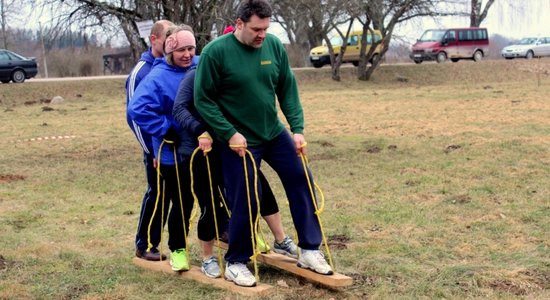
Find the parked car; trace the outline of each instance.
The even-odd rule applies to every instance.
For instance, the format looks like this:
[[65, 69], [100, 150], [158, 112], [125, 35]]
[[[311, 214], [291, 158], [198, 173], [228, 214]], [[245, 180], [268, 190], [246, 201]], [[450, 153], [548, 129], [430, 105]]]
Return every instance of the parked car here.
[[474, 27], [470, 28], [430, 29], [425, 31], [422, 35], [412, 47], [410, 57], [417, 65], [425, 61], [434, 60], [440, 63], [444, 62], [448, 59], [455, 63], [461, 59], [469, 59], [477, 62], [480, 61], [489, 54], [489, 42], [487, 28], [482, 28]]
[[[362, 31], [352, 31], [349, 35], [345, 53], [344, 54], [343, 63], [351, 63], [355, 66], [358, 66], [360, 57]], [[323, 45], [312, 48], [310, 51], [310, 61], [315, 68], [320, 68], [325, 65], [330, 65], [330, 58], [328, 46]], [[373, 35], [374, 37], [374, 42], [379, 42], [382, 38], [381, 34], [379, 30], [373, 30], [373, 33], [367, 33], [367, 41], [366, 54], [370, 49], [370, 48], [373, 43]], [[330, 40], [336, 56], [339, 54], [342, 43], [342, 39], [340, 37], [336, 37]], [[371, 61], [379, 59], [382, 46], [380, 43], [376, 48]]]
[[530, 59], [534, 57], [550, 56], [550, 37], [529, 37], [521, 39], [517, 44], [510, 45], [505, 47], [501, 50], [501, 54], [505, 59], [523, 58]]
[[3, 83], [8, 83], [12, 81], [16, 83], [21, 83], [28, 79], [32, 78], [36, 75], [38, 71], [37, 67], [37, 63], [33, 57], [29, 58], [24, 57], [20, 55], [5, 49], [0, 49], [0, 81]]

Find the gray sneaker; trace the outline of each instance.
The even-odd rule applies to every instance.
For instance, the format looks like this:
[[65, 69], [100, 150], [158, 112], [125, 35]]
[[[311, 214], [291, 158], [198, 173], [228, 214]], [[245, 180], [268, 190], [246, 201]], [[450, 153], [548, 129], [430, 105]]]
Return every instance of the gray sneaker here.
[[220, 268], [218, 262], [217, 258], [214, 256], [209, 257], [209, 258], [202, 261], [201, 271], [208, 277], [211, 278], [217, 278], [221, 276]]
[[298, 259], [298, 248], [291, 238], [289, 236], [285, 236], [285, 237], [281, 243], [277, 243], [275, 240], [273, 247], [273, 251], [279, 254], [282, 254], [293, 258]]

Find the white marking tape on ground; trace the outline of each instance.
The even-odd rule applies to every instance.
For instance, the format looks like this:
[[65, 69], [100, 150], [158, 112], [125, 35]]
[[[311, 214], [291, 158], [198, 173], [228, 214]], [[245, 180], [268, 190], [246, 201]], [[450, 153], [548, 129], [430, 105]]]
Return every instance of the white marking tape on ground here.
[[18, 143], [25, 142], [38, 141], [49, 140], [53, 140], [68, 139], [75, 138], [78, 136], [72, 135], [66, 135], [62, 136], [61, 135], [57, 136], [51, 136], [39, 137], [35, 138], [21, 139], [13, 141], [11, 142]]

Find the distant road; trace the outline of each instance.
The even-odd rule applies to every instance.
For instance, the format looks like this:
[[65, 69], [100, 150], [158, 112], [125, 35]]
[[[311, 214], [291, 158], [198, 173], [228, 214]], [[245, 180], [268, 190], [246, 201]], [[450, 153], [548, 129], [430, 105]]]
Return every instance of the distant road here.
[[[113, 75], [97, 76], [75, 77], [62, 77], [40, 78], [34, 78], [24, 82], [42, 82], [65, 81], [87, 80], [108, 79], [126, 79], [129, 74], [123, 75]], [[384, 63], [379, 66], [382, 67], [388, 65], [407, 65], [414, 64], [411, 62], [405, 63], [394, 63], [390, 64]], [[303, 67], [299, 68], [292, 68], [297, 70], [302, 69], [315, 69], [312, 67]], [[348, 67], [353, 67], [352, 64], [343, 64], [341, 67], [345, 68]], [[331, 68], [328, 65], [322, 68]]]
[[62, 77], [40, 78], [35, 78], [28, 80], [24, 81], [27, 83], [38, 82], [45, 82], [62, 81], [66, 81], [87, 80], [108, 79], [123, 79], [127, 78], [128, 74], [124, 75], [112, 75], [98, 76], [76, 77]]

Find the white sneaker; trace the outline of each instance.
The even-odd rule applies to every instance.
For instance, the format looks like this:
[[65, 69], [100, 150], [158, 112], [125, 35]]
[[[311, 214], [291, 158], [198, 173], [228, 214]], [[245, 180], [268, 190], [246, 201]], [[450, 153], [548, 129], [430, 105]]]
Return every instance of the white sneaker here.
[[298, 267], [310, 269], [320, 274], [327, 275], [332, 275], [333, 273], [332, 269], [327, 263], [325, 259], [323, 254], [318, 250], [306, 250], [302, 249], [301, 254], [298, 260], [297, 265]]
[[225, 271], [225, 279], [234, 283], [239, 286], [251, 287], [256, 285], [256, 280], [254, 275], [247, 268], [246, 264], [240, 263], [227, 263]]

